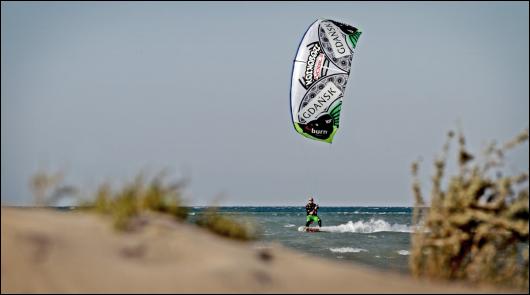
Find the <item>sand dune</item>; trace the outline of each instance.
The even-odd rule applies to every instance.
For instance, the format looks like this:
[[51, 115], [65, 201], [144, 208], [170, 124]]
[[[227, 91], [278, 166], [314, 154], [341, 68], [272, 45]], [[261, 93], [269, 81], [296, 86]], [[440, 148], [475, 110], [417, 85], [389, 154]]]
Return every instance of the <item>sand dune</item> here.
[[192, 225], [179, 223], [157, 215], [145, 216], [138, 221], [137, 229], [130, 233], [116, 233], [108, 221], [98, 215], [76, 212], [61, 212], [44, 209], [26, 209], [1, 208], [1, 293], [37, 292], [130, 293], [323, 293], [455, 293], [500, 292], [499, 290], [471, 288], [461, 284], [447, 284], [416, 280], [404, 275], [383, 272], [360, 266], [311, 257], [274, 244], [246, 243], [229, 240], [216, 236]]

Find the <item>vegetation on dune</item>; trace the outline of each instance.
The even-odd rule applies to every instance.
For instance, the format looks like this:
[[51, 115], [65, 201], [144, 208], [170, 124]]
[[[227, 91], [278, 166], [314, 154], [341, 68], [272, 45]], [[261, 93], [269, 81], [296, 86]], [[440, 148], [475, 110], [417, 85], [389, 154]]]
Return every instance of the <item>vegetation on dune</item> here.
[[182, 183], [165, 183], [163, 179], [163, 175], [159, 174], [147, 183], [142, 175], [137, 176], [135, 180], [126, 184], [120, 189], [114, 191], [109, 184], [102, 184], [98, 189], [94, 201], [86, 202], [82, 206], [100, 213], [110, 215], [113, 220], [115, 228], [119, 230], [123, 230], [127, 229], [131, 218], [148, 211], [161, 213], [169, 215], [178, 220], [186, 220], [188, 213], [187, 208], [183, 206], [183, 202], [181, 197]]
[[528, 289], [529, 261], [529, 202], [528, 173], [524, 172], [518, 175], [510, 176], [501, 173], [506, 152], [528, 140], [528, 129], [499, 148], [494, 141], [484, 150], [484, 159], [479, 161], [465, 149], [465, 138], [461, 132], [458, 136], [459, 147], [458, 154], [458, 173], [450, 177], [446, 188], [441, 186], [450, 144], [455, 136], [454, 132], [449, 132], [440, 157], [434, 161], [435, 174], [432, 178], [431, 205], [426, 211], [418, 176], [418, 163], [414, 162], [412, 166], [413, 182], [412, 189], [415, 199], [415, 206], [413, 219], [417, 229], [413, 234], [410, 264], [412, 275], [446, 279], [461, 279], [474, 283], [488, 283], [524, 289]]
[[210, 207], [197, 219], [196, 224], [218, 235], [233, 239], [245, 241], [256, 240], [258, 237], [257, 227], [249, 222], [242, 222], [234, 219], [227, 216], [221, 215], [215, 207]]
[[[80, 209], [101, 213], [112, 217], [114, 227], [119, 230], [126, 230], [132, 218], [149, 211], [163, 213], [171, 216], [178, 220], [182, 220], [186, 219], [188, 211], [183, 205], [181, 194], [184, 183], [180, 182], [166, 183], [164, 180], [165, 173], [160, 173], [154, 177], [151, 181], [147, 182], [141, 173], [131, 182], [114, 191], [109, 183], [104, 183], [99, 186], [94, 196], [88, 197], [89, 201], [78, 200]], [[63, 178], [63, 173], [52, 174], [44, 172], [38, 172], [32, 178], [30, 183], [35, 199], [35, 203], [39, 206], [53, 206], [58, 200], [66, 195], [73, 195], [79, 199], [79, 190], [72, 186], [66, 186], [62, 184]]]
[[49, 206], [62, 198], [66, 195], [74, 195], [78, 193], [78, 189], [72, 186], [64, 185], [62, 183], [64, 179], [64, 174], [60, 172], [55, 174], [51, 174], [44, 171], [39, 171], [31, 177], [29, 185], [34, 197], [34, 202], [36, 206], [40, 207], [45, 206]]
[[[112, 217], [114, 227], [120, 231], [129, 230], [132, 219], [146, 212], [156, 212], [172, 216], [177, 220], [185, 220], [188, 216], [188, 208], [184, 206], [181, 194], [184, 185], [184, 181], [168, 183], [164, 181], [165, 173], [160, 173], [148, 182], [141, 173], [134, 180], [115, 190], [107, 183], [100, 184], [94, 195], [89, 196], [87, 201], [79, 201], [80, 209]], [[245, 241], [258, 239], [257, 227], [250, 222], [243, 222], [221, 214], [213, 205], [196, 220], [197, 225], [223, 237]], [[35, 199], [35, 203], [39, 206], [52, 206], [65, 195], [73, 195], [79, 198], [79, 190], [72, 186], [68, 186], [61, 184], [64, 178], [62, 173], [52, 174], [45, 172], [38, 172], [32, 178], [30, 183]]]

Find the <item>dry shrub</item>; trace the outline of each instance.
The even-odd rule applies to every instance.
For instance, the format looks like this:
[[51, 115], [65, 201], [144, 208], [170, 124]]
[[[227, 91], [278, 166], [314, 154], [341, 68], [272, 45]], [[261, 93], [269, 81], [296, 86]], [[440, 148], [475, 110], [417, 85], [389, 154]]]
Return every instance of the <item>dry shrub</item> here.
[[528, 172], [513, 176], [503, 176], [500, 170], [503, 166], [505, 152], [528, 140], [528, 128], [514, 139], [499, 147], [494, 142], [485, 149], [483, 161], [477, 161], [473, 155], [466, 150], [464, 137], [461, 132], [458, 137], [459, 146], [458, 159], [459, 171], [457, 175], [450, 177], [446, 188], [441, 187], [450, 143], [456, 135], [449, 131], [441, 156], [434, 161], [435, 172], [432, 178], [431, 204], [429, 208], [425, 208], [418, 178], [418, 162], [412, 164], [413, 183], [412, 188], [415, 197], [414, 220], [417, 230], [413, 233], [410, 265], [413, 275], [445, 279], [461, 279], [475, 283], [487, 283], [523, 289], [528, 289], [529, 253], [529, 207]]

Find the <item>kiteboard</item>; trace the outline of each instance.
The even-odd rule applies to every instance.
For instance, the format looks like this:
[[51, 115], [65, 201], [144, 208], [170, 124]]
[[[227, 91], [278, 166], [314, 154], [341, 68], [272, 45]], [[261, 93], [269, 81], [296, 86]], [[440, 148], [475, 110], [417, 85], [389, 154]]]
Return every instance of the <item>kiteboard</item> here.
[[304, 230], [306, 232], [320, 232], [320, 228], [318, 227], [305, 227]]

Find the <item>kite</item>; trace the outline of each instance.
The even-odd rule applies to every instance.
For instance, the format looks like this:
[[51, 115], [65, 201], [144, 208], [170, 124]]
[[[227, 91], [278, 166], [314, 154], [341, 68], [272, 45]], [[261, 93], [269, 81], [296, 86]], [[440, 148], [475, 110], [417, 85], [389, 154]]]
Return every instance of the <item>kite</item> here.
[[353, 54], [361, 31], [355, 27], [332, 20], [319, 19], [309, 27], [300, 43], [293, 65], [290, 100], [293, 125], [297, 132], [304, 136], [312, 139], [331, 143], [339, 126], [342, 101], [350, 73]]

